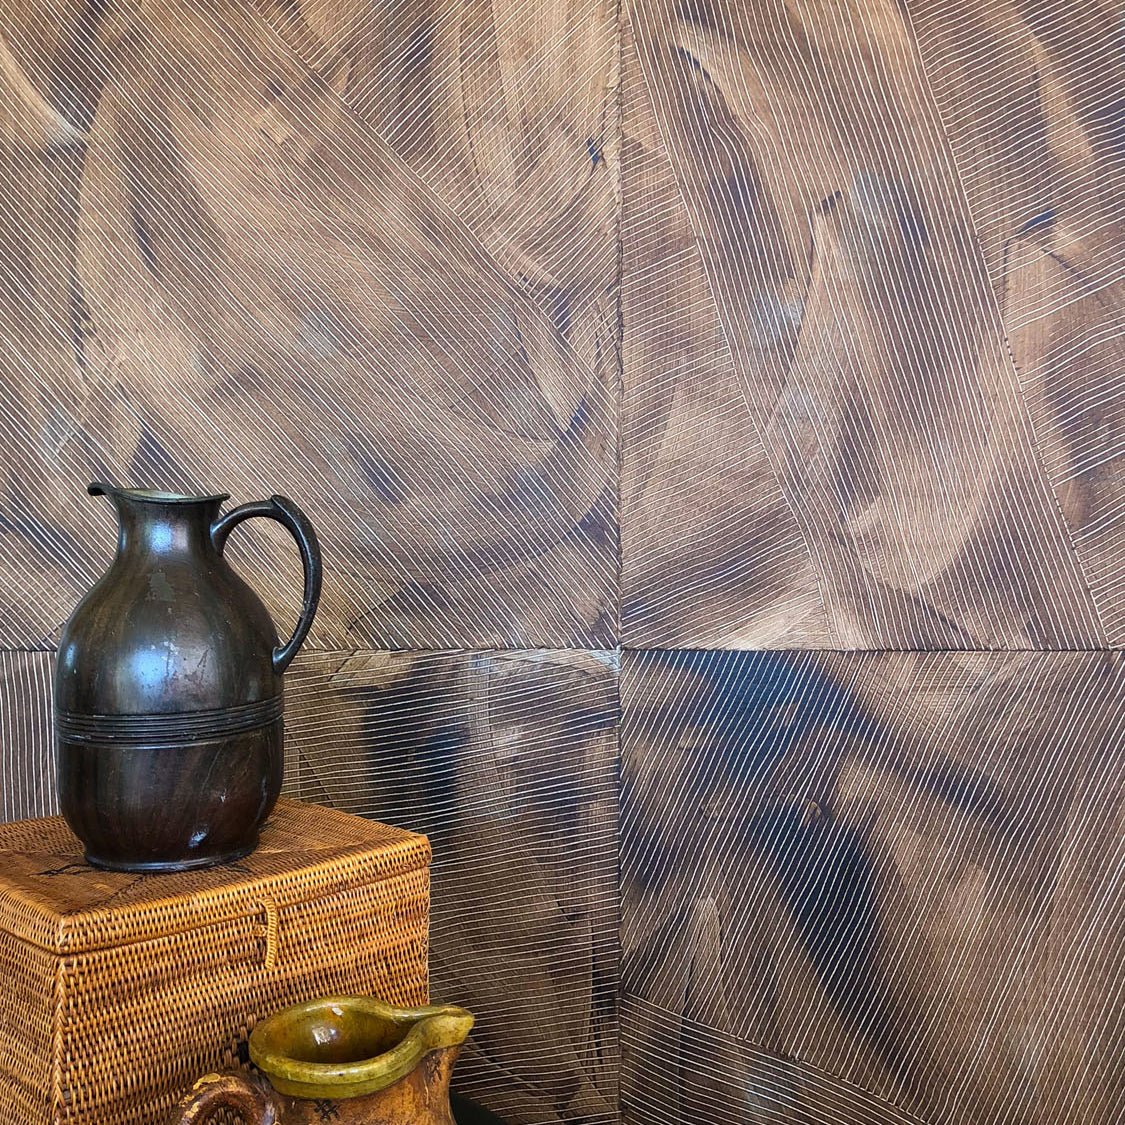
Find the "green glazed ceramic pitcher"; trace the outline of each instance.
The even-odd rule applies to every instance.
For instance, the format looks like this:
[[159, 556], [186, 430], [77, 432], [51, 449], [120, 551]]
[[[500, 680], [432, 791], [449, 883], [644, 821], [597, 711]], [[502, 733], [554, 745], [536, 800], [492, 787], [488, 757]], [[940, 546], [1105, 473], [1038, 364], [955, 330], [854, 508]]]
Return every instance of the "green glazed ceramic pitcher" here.
[[317, 1125], [328, 1120], [339, 1125], [454, 1125], [449, 1102], [449, 1079], [461, 1047], [475, 1020], [467, 1010], [452, 1006], [397, 1009], [367, 997], [339, 997], [316, 1000], [284, 1010], [255, 1026], [249, 1041], [250, 1057], [262, 1075], [210, 1074], [199, 1080], [171, 1117], [172, 1125], [202, 1125], [223, 1109], [233, 1110], [249, 1125]]

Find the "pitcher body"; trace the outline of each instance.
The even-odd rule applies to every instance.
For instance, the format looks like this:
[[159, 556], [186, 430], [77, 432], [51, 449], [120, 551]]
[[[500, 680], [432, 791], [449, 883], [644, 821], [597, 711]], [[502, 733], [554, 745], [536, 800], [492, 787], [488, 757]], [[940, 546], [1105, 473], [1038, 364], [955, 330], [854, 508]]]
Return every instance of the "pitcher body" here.
[[[61, 809], [92, 864], [117, 870], [150, 871], [180, 870], [234, 859], [252, 850], [282, 785], [283, 741], [282, 674], [310, 627], [320, 591], [320, 559], [315, 534], [304, 515], [281, 496], [218, 515], [226, 495], [188, 496], [92, 484], [88, 491], [111, 498], [119, 520], [117, 552], [108, 570], [82, 600], [62, 630], [55, 682], [56, 756]], [[255, 515], [281, 521], [296, 537], [305, 567], [305, 604], [295, 636], [283, 648], [265, 605], [222, 557], [226, 538], [236, 524]]]

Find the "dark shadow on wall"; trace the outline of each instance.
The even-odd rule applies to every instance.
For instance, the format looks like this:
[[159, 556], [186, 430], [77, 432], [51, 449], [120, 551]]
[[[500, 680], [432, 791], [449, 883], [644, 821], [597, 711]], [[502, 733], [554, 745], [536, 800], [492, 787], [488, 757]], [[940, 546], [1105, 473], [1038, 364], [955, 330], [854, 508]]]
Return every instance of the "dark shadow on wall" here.
[[471, 1100], [451, 1091], [451, 1104], [456, 1125], [508, 1125], [503, 1119]]

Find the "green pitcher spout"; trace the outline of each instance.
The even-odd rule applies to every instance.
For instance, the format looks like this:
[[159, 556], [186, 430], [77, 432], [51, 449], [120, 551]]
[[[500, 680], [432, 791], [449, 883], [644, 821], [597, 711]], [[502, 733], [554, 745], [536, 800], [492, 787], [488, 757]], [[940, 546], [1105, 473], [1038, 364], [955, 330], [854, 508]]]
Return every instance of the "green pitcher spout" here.
[[414, 1071], [425, 1056], [434, 1051], [459, 1047], [466, 1039], [475, 1021], [471, 1012], [455, 1006], [433, 1006], [410, 1009], [395, 1008], [369, 997], [329, 997], [294, 1006], [257, 1024], [249, 1039], [250, 1060], [264, 1073], [275, 1090], [292, 1098], [341, 1100], [380, 1092]]

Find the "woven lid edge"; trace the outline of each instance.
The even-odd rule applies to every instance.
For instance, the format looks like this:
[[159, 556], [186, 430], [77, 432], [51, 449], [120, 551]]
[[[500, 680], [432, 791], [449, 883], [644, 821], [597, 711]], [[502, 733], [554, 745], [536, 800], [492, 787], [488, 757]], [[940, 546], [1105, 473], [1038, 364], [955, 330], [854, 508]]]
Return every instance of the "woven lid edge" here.
[[[301, 815], [303, 806], [352, 822], [370, 823], [373, 838], [344, 844], [320, 863], [278, 872], [260, 872], [242, 882], [175, 894], [133, 905], [95, 906], [89, 909], [61, 910], [33, 886], [0, 886], [0, 926], [18, 941], [51, 955], [64, 956], [117, 946], [253, 916], [256, 897], [275, 898], [283, 906], [332, 894], [338, 889], [378, 882], [430, 865], [433, 851], [426, 835], [351, 815], [324, 805], [283, 799], [278, 806]], [[178, 903], [183, 910], [182, 924], [169, 925]], [[351, 862], [358, 868], [347, 878], [342, 871]], [[389, 830], [392, 839], [380, 841], [374, 835]]]

